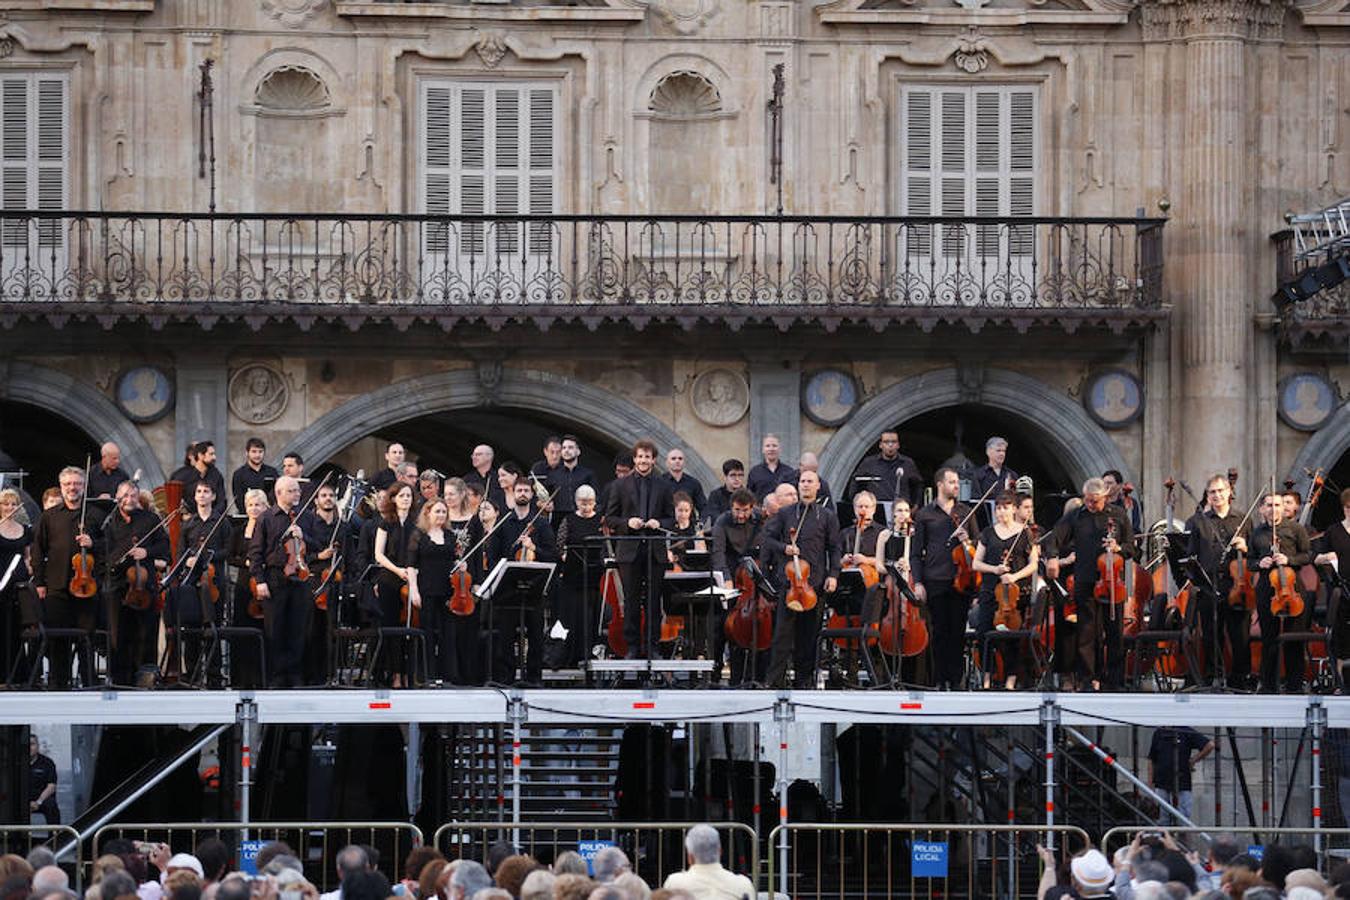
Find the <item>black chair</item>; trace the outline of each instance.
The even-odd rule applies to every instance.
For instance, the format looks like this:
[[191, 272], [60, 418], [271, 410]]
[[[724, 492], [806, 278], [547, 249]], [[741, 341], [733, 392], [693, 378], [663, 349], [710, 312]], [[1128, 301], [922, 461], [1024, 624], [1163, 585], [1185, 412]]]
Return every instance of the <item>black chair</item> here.
[[7, 681], [13, 685], [23, 661], [28, 660], [30, 665], [25, 687], [30, 690], [34, 688], [42, 668], [42, 663], [53, 643], [69, 642], [73, 657], [81, 661], [78, 671], [91, 680], [89, 684], [80, 683], [80, 687], [92, 687], [95, 681], [101, 680], [103, 684], [107, 685], [107, 672], [103, 671], [101, 679], [95, 664], [95, 641], [101, 638], [105, 657], [109, 647], [107, 632], [75, 628], [54, 628], [39, 624], [25, 629], [22, 634], [23, 641], [31, 647], [32, 651], [17, 658], [8, 675]]

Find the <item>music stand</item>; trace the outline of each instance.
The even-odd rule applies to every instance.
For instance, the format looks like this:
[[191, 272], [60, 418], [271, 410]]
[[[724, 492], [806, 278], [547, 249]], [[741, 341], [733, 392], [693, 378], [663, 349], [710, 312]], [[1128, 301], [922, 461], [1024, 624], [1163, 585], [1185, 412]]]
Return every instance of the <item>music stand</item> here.
[[848, 568], [841, 570], [835, 592], [828, 598], [828, 605], [833, 612], [845, 618], [845, 625], [841, 628], [826, 627], [821, 631], [817, 648], [817, 669], [825, 647], [836, 640], [856, 641], [857, 647], [856, 652], [860, 655], [874, 687], [891, 681], [889, 667], [883, 658], [883, 664], [887, 669], [886, 676], [883, 680], [876, 670], [867, 647], [869, 632], [875, 633], [870, 623], [864, 621], [865, 601], [868, 591], [861, 568]]
[[714, 574], [709, 570], [700, 571], [664, 572], [662, 584], [662, 597], [663, 607], [669, 615], [683, 616], [685, 624], [684, 643], [688, 648], [700, 650], [706, 659], [712, 659], [712, 618], [720, 595], [711, 590], [715, 587]]
[[517, 643], [516, 670], [527, 676], [526, 641], [529, 637], [525, 619], [527, 612], [538, 611], [542, 617], [543, 600], [557, 565], [551, 562], [526, 562], [503, 559], [498, 561], [476, 593], [484, 602], [487, 616], [488, 636], [487, 656], [490, 673], [496, 662], [494, 648], [497, 627], [496, 620], [498, 612], [517, 613]]

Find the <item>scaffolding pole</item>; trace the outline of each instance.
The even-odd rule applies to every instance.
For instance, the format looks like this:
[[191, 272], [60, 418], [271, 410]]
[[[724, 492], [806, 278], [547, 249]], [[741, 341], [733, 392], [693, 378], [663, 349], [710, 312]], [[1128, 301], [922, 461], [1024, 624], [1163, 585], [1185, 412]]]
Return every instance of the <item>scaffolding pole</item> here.
[[1055, 809], [1054, 799], [1055, 793], [1054, 766], [1055, 748], [1055, 729], [1059, 722], [1059, 710], [1053, 700], [1047, 700], [1041, 707], [1040, 715], [1044, 733], [1045, 749], [1045, 814], [1047, 831], [1044, 846], [1051, 851], [1055, 849], [1054, 813]]
[[[787, 696], [781, 695], [776, 703], [774, 712], [778, 727], [779, 745], [778, 768], [776, 779], [778, 788], [779, 826], [788, 826], [788, 801], [787, 794], [788, 726], [792, 719], [792, 706]], [[790, 881], [788, 869], [788, 828], [780, 827], [779, 850], [782, 894], [792, 897], [789, 887]]]
[[1152, 787], [1136, 776], [1113, 756], [1104, 751], [1101, 747], [1071, 726], [1064, 726], [1064, 731], [1123, 776], [1144, 794], [1152, 799], [1184, 825], [1194, 828], [1199, 827]]
[[1319, 701], [1310, 705], [1308, 709], [1308, 725], [1311, 736], [1311, 810], [1312, 826], [1314, 830], [1313, 841], [1314, 852], [1320, 855], [1322, 850], [1321, 833], [1322, 823], [1321, 743], [1327, 719], [1327, 710]]

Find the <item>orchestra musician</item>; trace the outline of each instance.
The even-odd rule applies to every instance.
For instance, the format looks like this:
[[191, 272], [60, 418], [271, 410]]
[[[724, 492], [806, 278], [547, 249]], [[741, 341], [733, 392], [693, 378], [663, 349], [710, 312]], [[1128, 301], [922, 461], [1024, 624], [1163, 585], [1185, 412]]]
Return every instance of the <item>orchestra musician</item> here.
[[1144, 517], [1142, 503], [1132, 495], [1132, 491], [1125, 491], [1126, 483], [1122, 474], [1117, 470], [1112, 469], [1103, 473], [1102, 479], [1106, 485], [1108, 493], [1108, 502], [1125, 510], [1130, 520], [1132, 528], [1136, 534], [1142, 533], [1144, 529]]
[[[1314, 565], [1330, 568], [1329, 577], [1323, 579], [1328, 585], [1328, 596], [1334, 586], [1340, 588], [1339, 602], [1333, 605], [1334, 610], [1329, 623], [1331, 635], [1329, 650], [1334, 661], [1337, 683], [1344, 683], [1344, 663], [1350, 656], [1350, 596], [1342, 584], [1341, 560], [1346, 560], [1346, 565], [1350, 565], [1350, 489], [1341, 490], [1339, 498], [1344, 517], [1328, 527], [1319, 542], [1321, 551], [1314, 558]], [[3, 513], [3, 494], [0, 492], [0, 513]]]
[[255, 524], [249, 546], [249, 570], [256, 583], [257, 597], [262, 601], [264, 614], [264, 631], [268, 646], [269, 672], [274, 687], [302, 687], [307, 624], [313, 602], [309, 586], [296, 569], [296, 541], [303, 543], [304, 533], [296, 518], [300, 503], [301, 487], [294, 477], [282, 475], [274, 485], [275, 504], [260, 516]]
[[479, 490], [480, 495], [487, 499], [491, 499], [499, 512], [506, 508], [506, 500], [499, 484], [494, 467], [495, 452], [491, 446], [484, 444], [476, 445], [471, 454], [471, 470], [462, 477], [466, 484]]
[[[846, 531], [841, 531], [841, 568], [856, 568], [865, 563], [875, 566], [880, 536], [886, 531], [885, 526], [875, 520], [877, 501], [869, 491], [859, 491], [853, 499], [854, 524]], [[882, 612], [880, 608], [881, 592], [873, 589], [868, 594], [864, 607], [864, 618], [866, 622], [874, 623], [879, 621]]]
[[[984, 669], [982, 686], [989, 688], [994, 668], [989, 635], [995, 632], [995, 620], [998, 609], [996, 589], [999, 584], [1020, 586], [1020, 590], [1029, 594], [1029, 578], [1038, 569], [1040, 547], [1032, 541], [1026, 525], [1017, 518], [1019, 497], [1011, 491], [1004, 491], [995, 499], [994, 522], [981, 532], [972, 568], [984, 575], [977, 603], [976, 633], [981, 637], [981, 660]], [[1015, 689], [1020, 656], [1019, 647], [1012, 641], [1002, 641], [1002, 651], [1006, 690]]]
[[722, 514], [730, 510], [732, 505], [732, 495], [745, 488], [745, 480], [746, 476], [744, 464], [738, 459], [726, 459], [722, 465], [724, 484], [709, 493], [706, 508], [701, 509], [701, 514], [705, 521], [715, 524]]
[[[460, 477], [447, 478], [442, 489], [447, 508], [446, 528], [455, 542], [457, 558], [466, 565], [474, 584], [480, 584], [488, 572], [486, 547], [479, 545], [485, 533], [482, 518], [478, 515], [479, 508], [470, 503], [470, 489]], [[477, 685], [483, 683], [479, 644], [481, 633], [481, 616], [479, 604], [475, 603], [474, 611], [468, 615], [451, 615], [449, 625], [449, 676], [441, 675], [455, 685]], [[476, 546], [477, 550], [471, 559], [465, 556]], [[487, 511], [493, 511], [489, 502]]]
[[[545, 460], [536, 463], [531, 471], [540, 477], [547, 492], [554, 497], [551, 515], [556, 531], [565, 517], [576, 510], [577, 490], [584, 485], [595, 488], [595, 474], [579, 462], [581, 452], [578, 438], [571, 434], [565, 434], [560, 438], [550, 437], [545, 447]], [[557, 463], [552, 463], [551, 448], [556, 440]]]
[[573, 501], [574, 510], [565, 514], [557, 529], [557, 549], [562, 565], [556, 617], [568, 631], [562, 653], [562, 664], [566, 667], [579, 666], [585, 657], [593, 630], [587, 627], [597, 622], [600, 608], [598, 590], [603, 571], [603, 545], [593, 539], [602, 533], [603, 518], [597, 513], [596, 489], [590, 484], [581, 484], [575, 490]]
[[436, 498], [424, 504], [409, 542], [407, 565], [410, 604], [421, 610], [421, 626], [426, 635], [429, 671], [444, 683], [452, 683], [455, 676], [453, 620], [457, 617], [448, 608], [452, 592], [451, 575], [459, 558], [459, 550], [453, 533], [447, 528], [449, 509], [444, 499]]
[[[208, 566], [215, 565], [215, 588], [224, 598], [226, 587], [226, 555], [232, 533], [229, 521], [220, 522], [225, 513], [215, 512], [214, 494], [207, 482], [199, 482], [194, 489], [192, 512], [182, 521], [181, 544], [185, 556], [172, 585], [167, 591], [164, 618], [166, 626], [221, 624], [221, 611], [225, 604], [212, 604], [209, 589], [203, 591], [201, 582], [209, 573]], [[193, 673], [201, 648], [201, 640], [188, 640], [189, 636], [179, 633], [180, 646], [184, 648], [183, 663], [185, 670]]]
[[854, 474], [852, 491], [867, 489], [880, 502], [889, 502], [899, 498], [905, 498], [914, 509], [922, 499], [924, 483], [919, 468], [913, 459], [899, 452], [900, 441], [897, 430], [889, 429], [881, 434], [878, 443], [878, 453], [867, 456], [859, 465]]
[[[93, 518], [86, 519], [81, 532], [82, 506], [85, 487], [84, 470], [68, 465], [59, 474], [60, 503], [44, 510], [35, 529], [32, 547], [33, 581], [39, 599], [43, 623], [51, 628], [77, 628], [92, 632], [97, 618], [97, 606], [94, 598], [75, 598], [68, 589], [72, 574], [72, 557], [82, 548], [93, 553], [96, 561], [100, 555], [101, 529]], [[70, 644], [62, 640], [49, 643], [48, 657], [51, 668], [52, 687], [68, 688], [70, 680]], [[81, 658], [81, 681], [87, 685], [92, 683], [93, 672], [84, 671], [85, 661]]]
[[[912, 571], [911, 559], [904, 554], [905, 533], [912, 524], [912, 510], [908, 501], [902, 498], [894, 501], [891, 508], [892, 518], [890, 525], [882, 530], [877, 537], [875, 564], [883, 580], [887, 577], [897, 575], [901, 578], [908, 578]], [[902, 682], [913, 684], [920, 683], [919, 668], [925, 664], [925, 653], [910, 657], [902, 657], [899, 676]], [[927, 625], [929, 618], [926, 606], [921, 606], [918, 611]], [[876, 604], [880, 607], [880, 596]]]
[[[414, 493], [413, 487], [403, 481], [397, 481], [388, 489], [378, 528], [374, 536], [373, 558], [379, 569], [375, 582], [375, 592], [379, 607], [379, 624], [383, 627], [410, 627], [410, 612], [403, 600], [402, 589], [407, 585], [411, 593], [410, 575], [407, 565], [409, 547], [416, 525], [412, 512]], [[405, 656], [400, 646], [390, 646], [386, 670], [381, 676], [391, 676], [392, 687], [403, 687], [403, 667]]]
[[[669, 529], [674, 521], [673, 494], [670, 483], [657, 475], [654, 470], [656, 447], [650, 440], [642, 439], [635, 443], [632, 452], [633, 472], [612, 484], [605, 510], [605, 522], [613, 534], [625, 537], [642, 537], [648, 540], [623, 540], [615, 542], [615, 553], [624, 595], [624, 635], [627, 646], [627, 659], [656, 658], [661, 617], [661, 587], [667, 564], [665, 544], [658, 539], [663, 529]], [[641, 634], [644, 608], [646, 612], [646, 634]]]
[[[304, 534], [310, 574], [309, 587], [313, 611], [310, 615], [303, 675], [306, 684], [323, 684], [328, 678], [333, 635], [336, 628], [340, 594], [338, 581], [328, 570], [341, 557], [347, 537], [348, 526], [342, 522], [338, 511], [335, 488], [329, 483], [323, 483], [316, 489], [312, 506], [298, 518]], [[314, 602], [322, 588], [326, 590], [327, 606], [321, 611]]]
[[[736, 570], [743, 559], [760, 557], [760, 538], [764, 522], [757, 512], [755, 495], [743, 487], [730, 495], [730, 508], [719, 516], [712, 526], [711, 566], [715, 572], [720, 572], [725, 584], [733, 584]], [[741, 686], [748, 682], [760, 683], [767, 671], [768, 652], [732, 646], [730, 656], [730, 685]], [[722, 658], [727, 639], [723, 627], [714, 627], [714, 661]], [[714, 669], [713, 680], [718, 681], [721, 675], [720, 666]]]
[[811, 471], [816, 473], [820, 483], [818, 494], [819, 502], [833, 507], [835, 503], [835, 496], [828, 481], [819, 475], [819, 460], [817, 454], [810, 452], [804, 452], [799, 456], [798, 475], [799, 481], [801, 471]]
[[14, 672], [16, 682], [24, 681], [28, 676], [27, 665], [15, 667], [22, 654], [22, 630], [37, 623], [37, 609], [32, 600], [31, 586], [33, 529], [23, 508], [21, 496], [14, 488], [0, 489], [0, 581], [4, 582], [0, 590], [0, 659], [0, 677], [8, 678]]
[[[512, 506], [504, 514], [505, 520], [489, 541], [492, 548], [489, 555], [494, 565], [499, 560], [519, 557], [540, 562], [557, 562], [557, 542], [548, 515], [539, 513], [533, 482], [523, 477], [512, 484]], [[504, 683], [511, 681], [515, 658], [512, 649], [512, 636], [516, 634], [517, 614], [499, 615], [492, 625], [496, 632], [491, 662], [494, 680]], [[544, 609], [532, 608], [525, 611], [524, 617], [526, 652], [524, 679], [527, 684], [537, 685], [542, 683], [542, 662]]]
[[1226, 476], [1217, 473], [1208, 479], [1205, 496], [1207, 508], [1192, 515], [1186, 522], [1186, 530], [1190, 532], [1188, 553], [1206, 573], [1214, 587], [1204, 583], [1192, 586], [1191, 596], [1200, 625], [1206, 678], [1212, 678], [1218, 667], [1215, 650], [1223, 651], [1215, 636], [1216, 624], [1230, 651], [1227, 679], [1229, 687], [1247, 687], [1251, 677], [1250, 632], [1250, 612], [1245, 606], [1232, 606], [1228, 600], [1233, 581], [1229, 564], [1238, 554], [1245, 556], [1252, 523], [1244, 521], [1243, 513], [1232, 506], [1232, 489]]
[[[156, 663], [156, 643], [159, 623], [158, 598], [158, 576], [167, 566], [171, 553], [165, 529], [159, 528], [159, 516], [141, 507], [140, 489], [129, 480], [118, 487], [115, 497], [116, 507], [102, 527], [107, 556], [103, 593], [111, 646], [110, 677], [114, 684], [131, 685], [141, 667], [153, 667]], [[154, 598], [146, 609], [138, 609], [127, 605], [130, 574], [134, 566], [142, 567], [148, 579], [146, 588]], [[210, 490], [209, 482], [203, 481], [197, 484]]]
[[[230, 606], [222, 617], [227, 625], [242, 628], [258, 628], [262, 624], [249, 611], [254, 600], [249, 555], [250, 547], [260, 520], [270, 507], [266, 491], [252, 487], [245, 494], [244, 512], [247, 518], [241, 527], [233, 528], [229, 537], [227, 560], [234, 571], [233, 587], [230, 592]], [[233, 687], [247, 689], [265, 686], [261, 683], [262, 660], [258, 657], [256, 644], [251, 641], [239, 641], [232, 644], [229, 660], [229, 682]]]
[[247, 439], [245, 451], [245, 462], [232, 473], [231, 484], [234, 507], [237, 511], [244, 509], [246, 492], [253, 489], [259, 489], [270, 493], [279, 475], [277, 469], [265, 463], [266, 445], [262, 439], [254, 436]]
[[185, 465], [174, 472], [169, 479], [183, 483], [183, 493], [185, 497], [193, 496], [197, 481], [206, 481], [211, 487], [216, 498], [215, 505], [216, 510], [223, 512], [227, 505], [227, 497], [224, 476], [216, 466], [217, 452], [213, 441], [206, 439], [189, 445], [185, 454]]
[[747, 487], [760, 501], [780, 484], [788, 483], [794, 485], [797, 481], [797, 471], [780, 459], [781, 451], [781, 443], [778, 435], [770, 433], [763, 437], [761, 445], [762, 460], [749, 471]]
[[676, 447], [669, 450], [666, 457], [666, 471], [663, 476], [671, 485], [672, 493], [684, 493], [690, 498], [695, 512], [701, 515], [707, 504], [704, 486], [695, 478], [685, 473], [684, 468], [686, 459], [684, 449]]
[[993, 436], [986, 441], [985, 450], [987, 462], [975, 472], [971, 488], [971, 495], [976, 498], [989, 497], [977, 512], [976, 519], [981, 529], [989, 526], [993, 520], [993, 513], [997, 497], [1004, 491], [1014, 491], [1018, 474], [1005, 464], [1009, 442], [1003, 437]]
[[398, 480], [399, 470], [405, 460], [405, 448], [401, 442], [394, 441], [387, 446], [384, 456], [387, 466], [372, 476], [370, 483], [374, 490], [386, 490]]
[[[799, 479], [797, 502], [780, 508], [768, 522], [762, 533], [762, 564], [772, 575], [779, 598], [767, 683], [771, 686], [785, 686], [789, 664], [793, 665], [795, 686], [802, 689], [813, 686], [816, 665], [817, 639], [821, 624], [823, 594], [833, 593], [837, 587], [841, 558], [840, 527], [834, 510], [816, 503], [819, 480], [815, 473], [807, 472]], [[797, 612], [788, 607], [789, 565], [798, 557], [809, 566], [808, 583], [817, 595], [818, 603], [812, 608]]]
[[[1302, 611], [1296, 615], [1278, 616], [1271, 610], [1275, 591], [1268, 576], [1277, 566], [1295, 571], [1312, 560], [1308, 533], [1298, 522], [1285, 519], [1283, 497], [1275, 492], [1266, 492], [1260, 500], [1260, 513], [1263, 521], [1252, 529], [1248, 543], [1247, 555], [1251, 568], [1258, 576], [1256, 583], [1256, 610], [1261, 634], [1262, 650], [1260, 678], [1262, 692], [1273, 693], [1277, 691], [1280, 666], [1278, 637], [1281, 633], [1303, 631], [1311, 617], [1312, 604], [1304, 602]], [[1284, 690], [1290, 693], [1300, 693], [1303, 687], [1305, 644], [1291, 641], [1284, 647]], [[1293, 590], [1298, 590], [1296, 577]]]
[[[1100, 690], [1103, 683], [1116, 690], [1123, 684], [1124, 666], [1122, 635], [1122, 610], [1100, 604], [1094, 595], [1099, 573], [1098, 561], [1104, 551], [1127, 559], [1134, 557], [1134, 532], [1124, 507], [1108, 503], [1108, 487], [1102, 478], [1089, 478], [1082, 487], [1082, 504], [1069, 511], [1056, 523], [1047, 542], [1047, 576], [1059, 578], [1062, 557], [1073, 554], [1074, 597], [1077, 613], [1075, 649], [1076, 653], [1077, 687], [1081, 689], [1090, 682], [1093, 690]], [[1110, 523], [1114, 523], [1115, 537], [1110, 537]]]
[[295, 479], [301, 490], [298, 506], [303, 507], [307, 504], [316, 487], [317, 483], [304, 476], [305, 464], [301, 454], [295, 451], [289, 451], [282, 458], [282, 475]]
[[958, 501], [960, 482], [957, 472], [949, 467], [941, 467], [935, 475], [935, 496], [933, 501], [915, 511], [911, 561], [916, 597], [928, 608], [934, 685], [939, 688], [956, 689], [961, 686], [964, 667], [964, 641], [970, 598], [955, 589], [956, 569], [953, 559], [953, 549], [968, 538], [966, 529], [957, 527], [970, 510]]
[[699, 524], [694, 518], [696, 506], [695, 501], [687, 494], [676, 489], [672, 498], [674, 509], [674, 522], [668, 533], [667, 549], [667, 564], [686, 568], [686, 556], [691, 550], [701, 552], [706, 550], [706, 545], [702, 539]]
[[118, 486], [125, 481], [131, 480], [131, 476], [120, 466], [120, 449], [116, 443], [110, 441], [103, 444], [100, 449], [100, 459], [98, 464], [92, 468], [89, 475], [88, 492], [90, 499], [114, 499]]

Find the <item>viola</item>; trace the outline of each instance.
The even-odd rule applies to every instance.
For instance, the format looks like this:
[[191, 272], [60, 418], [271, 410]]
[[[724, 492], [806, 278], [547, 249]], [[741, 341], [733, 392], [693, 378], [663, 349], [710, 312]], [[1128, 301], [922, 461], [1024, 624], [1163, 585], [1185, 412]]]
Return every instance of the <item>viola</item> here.
[[[803, 561], [799, 552], [785, 567], [789, 586], [785, 600], [786, 607], [795, 612], [804, 612], [814, 609], [818, 602], [818, 597], [809, 582], [811, 571], [810, 565]], [[798, 529], [792, 527], [789, 531], [789, 543], [795, 544]]]
[[[69, 593], [73, 596], [84, 600], [97, 594], [97, 582], [93, 576], [94, 556], [82, 546], [74, 555], [71, 562], [72, 574], [68, 587]], [[82, 495], [81, 506], [81, 514], [77, 533], [81, 536], [86, 534], [87, 491]], [[87, 456], [85, 475], [85, 483], [87, 486], [92, 457]]]
[[143, 610], [149, 609], [153, 602], [152, 589], [152, 575], [148, 566], [142, 565], [141, 561], [133, 558], [132, 566], [127, 572], [128, 588], [122, 604], [130, 609]]
[[[1271, 615], [1282, 617], [1296, 617], [1302, 615], [1304, 608], [1304, 600], [1298, 588], [1296, 571], [1290, 566], [1277, 564], [1271, 568], [1267, 576], [1274, 592], [1270, 604]], [[1272, 555], [1280, 553], [1277, 533], [1272, 525]]]
[[771, 646], [773, 625], [773, 606], [758, 590], [757, 579], [758, 567], [752, 558], [746, 558], [737, 569], [732, 582], [739, 592], [736, 604], [724, 621], [724, 633], [730, 642], [745, 649], [766, 650]]
[[[887, 610], [879, 626], [878, 642], [883, 652], [889, 655], [899, 654], [904, 657], [917, 656], [927, 648], [929, 641], [928, 629], [916, 604], [910, 599], [914, 597], [912, 575], [905, 575], [905, 585], [901, 586], [898, 573], [891, 573], [887, 580]], [[906, 522], [904, 533], [903, 558], [909, 559], [914, 525]]]
[[400, 601], [403, 612], [403, 618], [409, 628], [420, 628], [420, 607], [411, 605], [409, 586], [406, 582], [400, 586]]
[[476, 599], [472, 593], [473, 581], [471, 574], [466, 566], [459, 566], [452, 573], [450, 577], [452, 593], [446, 606], [452, 614], [463, 616], [472, 615], [476, 607]]
[[[952, 585], [957, 592], [969, 594], [979, 589], [982, 582], [981, 573], [976, 572], [973, 567], [973, 563], [977, 547], [968, 537], [966, 540], [958, 542], [952, 549], [952, 560], [956, 570]], [[955, 522], [955, 511], [952, 518]]]
[[209, 601], [213, 605], [219, 602], [220, 596], [220, 591], [217, 579], [217, 571], [213, 561], [204, 567], [198, 583], [199, 590]]
[[255, 577], [249, 577], [248, 583], [250, 598], [248, 603], [247, 612], [250, 617], [256, 619], [260, 619], [264, 618], [264, 609], [263, 600], [259, 597], [258, 590], [258, 583]]
[[1256, 604], [1255, 589], [1255, 575], [1251, 571], [1245, 557], [1239, 556], [1230, 561], [1228, 570], [1232, 583], [1228, 595], [1228, 604], [1232, 607], [1237, 608], [1254, 609]]
[[531, 535], [533, 530], [533, 525], [531, 522], [523, 531], [517, 539], [518, 546], [514, 555], [514, 560], [522, 562], [532, 562], [536, 561], [536, 550], [532, 547], [527, 549], [523, 544], [523, 539]]
[[[310, 572], [306, 559], [306, 546], [302, 536], [290, 535], [284, 541], [286, 557], [284, 572], [285, 576], [307, 581], [310, 577]], [[298, 518], [297, 513], [290, 513], [291, 526], [294, 526]]]
[[315, 596], [315, 607], [320, 610], [327, 610], [329, 603], [329, 593], [335, 585], [340, 586], [343, 576], [335, 557], [324, 570], [321, 576], [321, 586], [319, 591]]
[[[1004, 583], [1001, 577], [994, 590], [994, 597], [997, 604], [993, 626], [1015, 631], [1022, 628], [1022, 614], [1019, 607], [1020, 597], [1020, 587], [1016, 582]], [[1001, 566], [1009, 566], [1013, 551], [1022, 534], [1027, 533], [1025, 528], [1004, 552], [1001, 562]]]
[[[1115, 606], [1125, 602], [1128, 594], [1124, 578], [1124, 558], [1120, 553], [1108, 550], [1099, 555], [1097, 562], [1098, 579], [1094, 588], [1094, 597], [1101, 602]], [[1112, 519], [1107, 522], [1106, 542], [1114, 542], [1117, 535], [1116, 522]]]

